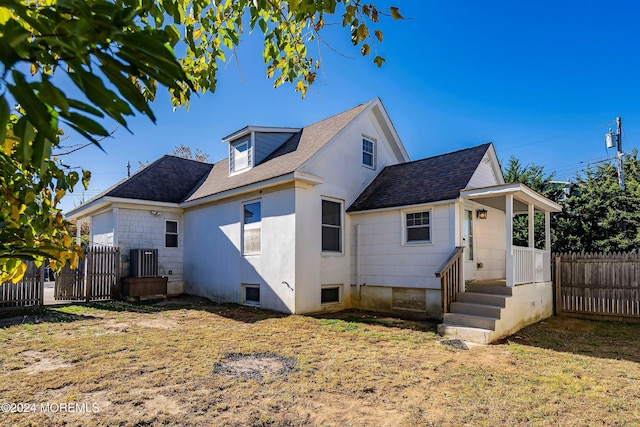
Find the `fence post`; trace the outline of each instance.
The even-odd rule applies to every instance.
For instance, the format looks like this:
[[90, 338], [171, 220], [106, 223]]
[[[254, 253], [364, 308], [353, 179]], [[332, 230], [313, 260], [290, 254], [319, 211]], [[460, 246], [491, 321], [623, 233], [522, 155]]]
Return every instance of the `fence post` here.
[[84, 284], [86, 301], [89, 302], [91, 301], [91, 290], [92, 284], [91, 286], [90, 280], [91, 274], [89, 274], [89, 270], [93, 268], [93, 262], [92, 251], [90, 247], [85, 250], [85, 263], [84, 280]]
[[43, 262], [40, 267], [39, 282], [39, 305], [40, 307], [44, 306], [44, 275], [45, 269], [44, 262]]
[[555, 291], [556, 307], [556, 316], [560, 315], [562, 311], [562, 303], [561, 280], [561, 257], [556, 255], [555, 260]]

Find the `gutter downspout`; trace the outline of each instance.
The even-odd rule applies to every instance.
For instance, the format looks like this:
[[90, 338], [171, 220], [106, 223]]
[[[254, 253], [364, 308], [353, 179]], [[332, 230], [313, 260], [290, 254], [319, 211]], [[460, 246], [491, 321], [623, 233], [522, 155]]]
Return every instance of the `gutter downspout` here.
[[356, 226], [356, 279], [357, 297], [360, 304], [361, 297], [361, 245], [360, 247], [361, 240], [361, 228], [359, 223]]

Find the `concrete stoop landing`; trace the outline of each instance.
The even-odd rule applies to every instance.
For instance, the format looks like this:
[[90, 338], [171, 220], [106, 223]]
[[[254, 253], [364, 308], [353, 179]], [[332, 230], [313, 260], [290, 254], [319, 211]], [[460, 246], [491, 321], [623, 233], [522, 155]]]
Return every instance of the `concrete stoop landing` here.
[[504, 329], [500, 323], [512, 297], [512, 288], [496, 285], [479, 285], [467, 284], [465, 292], [457, 294], [456, 301], [451, 304], [450, 312], [444, 315], [443, 323], [437, 326], [438, 333], [444, 337], [457, 339], [482, 344], [487, 344], [503, 336]]

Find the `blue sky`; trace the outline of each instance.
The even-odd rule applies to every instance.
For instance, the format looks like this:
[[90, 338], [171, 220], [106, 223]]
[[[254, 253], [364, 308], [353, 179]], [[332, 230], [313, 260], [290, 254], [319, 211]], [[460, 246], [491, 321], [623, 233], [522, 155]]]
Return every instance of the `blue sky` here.
[[[512, 155], [524, 162], [542, 165], [560, 180], [570, 179], [594, 162], [614, 156], [616, 151], [605, 149], [604, 135], [617, 115], [622, 117], [624, 128], [623, 151], [637, 147], [640, 136], [640, 28], [640, 1], [519, 1], [395, 2], [377, 1], [376, 5], [397, 5], [407, 21], [385, 20], [379, 28], [384, 31], [384, 42], [371, 49], [387, 59], [380, 69], [350, 45], [348, 31], [337, 25], [325, 28], [324, 37], [331, 46], [319, 45], [323, 65], [317, 81], [303, 100], [291, 85], [273, 89], [262, 62], [260, 34], [244, 35], [236, 56], [220, 69], [217, 92], [193, 98], [190, 109], [173, 111], [167, 96], [162, 92], [152, 107], [158, 119], [155, 125], [142, 115], [129, 120], [132, 134], [121, 128], [103, 144], [106, 154], [93, 146], [64, 157], [64, 163], [89, 169], [94, 173], [88, 193], [79, 189], [64, 199], [63, 210], [68, 210], [125, 177], [127, 160], [136, 171], [140, 162], [152, 161], [182, 144], [203, 150], [213, 163], [227, 156], [227, 148], [220, 138], [246, 125], [301, 127], [380, 96], [412, 160], [423, 158], [492, 141], [502, 163]], [[63, 145], [84, 143], [79, 136], [72, 133]], [[315, 44], [311, 50], [317, 56]]]

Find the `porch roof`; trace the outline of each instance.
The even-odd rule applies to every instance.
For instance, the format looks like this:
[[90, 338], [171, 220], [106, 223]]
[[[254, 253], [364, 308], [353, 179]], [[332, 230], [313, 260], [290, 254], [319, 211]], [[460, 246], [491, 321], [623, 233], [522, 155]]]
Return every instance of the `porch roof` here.
[[560, 212], [563, 208], [558, 204], [536, 192], [522, 183], [516, 182], [512, 183], [492, 186], [479, 188], [467, 189], [461, 191], [460, 196], [464, 199], [472, 200], [499, 210], [506, 211], [505, 195], [509, 194], [513, 194], [514, 200], [514, 213], [528, 213], [528, 204], [532, 204], [536, 212]]

